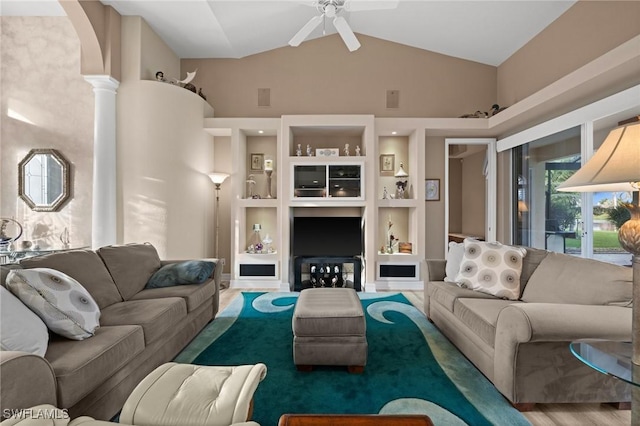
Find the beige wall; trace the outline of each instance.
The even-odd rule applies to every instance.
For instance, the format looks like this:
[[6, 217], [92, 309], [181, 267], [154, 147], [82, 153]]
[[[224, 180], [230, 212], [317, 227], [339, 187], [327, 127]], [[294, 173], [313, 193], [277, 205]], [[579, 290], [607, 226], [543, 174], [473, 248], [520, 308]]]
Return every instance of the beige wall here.
[[123, 16], [122, 21], [122, 80], [155, 80], [155, 73], [162, 70], [166, 79], [179, 78], [180, 72], [180, 60], [176, 55], [160, 38], [140, 16]]
[[[182, 59], [181, 64], [182, 74], [198, 69], [194, 84], [202, 89], [215, 109], [217, 117], [278, 117], [284, 114], [372, 114], [383, 117], [455, 117], [481, 109], [488, 109], [496, 100], [496, 68], [358, 34], [363, 47], [350, 54], [337, 34], [305, 42], [296, 48], [285, 47], [239, 59]], [[257, 88], [271, 88], [271, 107], [257, 107]], [[400, 90], [400, 109], [386, 109], [386, 90]]]
[[[214, 149], [213, 138], [203, 130], [203, 118], [213, 116], [213, 109], [196, 94], [175, 85], [155, 81], [155, 70], [177, 70], [179, 59], [164, 45], [143, 20], [137, 17], [124, 17], [122, 22], [123, 34], [123, 81], [118, 90], [117, 122], [118, 230], [118, 242], [150, 242], [154, 244], [162, 258], [212, 257], [214, 246], [214, 186], [206, 174], [214, 170]], [[165, 77], [170, 77], [170, 71], [165, 73]]]
[[[444, 258], [444, 248], [445, 244], [444, 229], [444, 194], [441, 192], [441, 196], [439, 201], [425, 201], [425, 231], [426, 249], [425, 258], [430, 259], [440, 259]], [[425, 178], [428, 179], [439, 178], [442, 192], [444, 188], [444, 172], [445, 142], [444, 137], [426, 137], [425, 168]]]
[[458, 158], [451, 158], [449, 161], [449, 232], [458, 233], [462, 233], [463, 228], [462, 223], [462, 210], [463, 206], [462, 199], [462, 160]]
[[523, 99], [634, 37], [640, 33], [640, 1], [592, 1], [580, 0], [561, 16], [498, 67], [497, 78], [497, 99], [500, 106], [509, 106]]
[[[23, 239], [34, 239], [37, 233], [41, 237], [39, 243], [42, 248], [60, 246], [59, 236], [66, 226], [70, 233], [70, 244], [75, 247], [91, 245], [92, 166], [93, 148], [94, 96], [91, 86], [80, 74], [80, 43], [72, 25], [66, 17], [1, 17], [0, 47], [2, 108], [0, 120], [0, 217], [14, 217], [27, 228]], [[72, 198], [58, 213], [33, 212], [17, 195], [17, 163], [33, 148], [55, 148], [72, 163]], [[15, 118], [17, 114], [24, 119]]]
[[485, 237], [485, 220], [486, 180], [483, 174], [483, 166], [486, 153], [483, 151], [470, 155], [464, 158], [462, 164], [462, 234]]

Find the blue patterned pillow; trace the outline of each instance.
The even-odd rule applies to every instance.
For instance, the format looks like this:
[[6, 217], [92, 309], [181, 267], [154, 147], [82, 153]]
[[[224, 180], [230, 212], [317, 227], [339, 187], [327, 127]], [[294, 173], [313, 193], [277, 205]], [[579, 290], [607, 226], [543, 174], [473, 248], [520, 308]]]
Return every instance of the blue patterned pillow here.
[[187, 284], [199, 284], [205, 282], [212, 274], [215, 267], [215, 263], [208, 261], [191, 260], [182, 262], [167, 264], [154, 273], [147, 283], [145, 288], [159, 288]]

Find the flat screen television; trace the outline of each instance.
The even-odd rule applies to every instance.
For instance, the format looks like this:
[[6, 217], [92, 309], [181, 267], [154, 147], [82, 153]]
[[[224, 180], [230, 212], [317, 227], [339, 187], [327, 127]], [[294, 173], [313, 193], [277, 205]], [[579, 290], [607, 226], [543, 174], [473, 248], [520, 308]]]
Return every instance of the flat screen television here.
[[333, 256], [348, 257], [361, 255], [363, 251], [361, 217], [322, 217], [293, 217], [292, 250], [294, 256], [321, 257]]

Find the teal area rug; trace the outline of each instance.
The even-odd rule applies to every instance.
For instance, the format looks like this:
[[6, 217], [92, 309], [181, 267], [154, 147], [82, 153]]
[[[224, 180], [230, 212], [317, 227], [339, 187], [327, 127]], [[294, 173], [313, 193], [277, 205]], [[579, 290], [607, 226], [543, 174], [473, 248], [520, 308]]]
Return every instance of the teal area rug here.
[[488, 380], [401, 294], [359, 293], [367, 320], [368, 361], [363, 374], [349, 374], [345, 367], [315, 367], [312, 372], [298, 372], [293, 364], [291, 319], [298, 293], [247, 293], [240, 295], [205, 328], [177, 358], [176, 362], [204, 365], [233, 365], [263, 363], [267, 365], [267, 374], [255, 393], [253, 419], [263, 426], [275, 426], [283, 413], [337, 413], [392, 414], [399, 413], [428, 414], [436, 425], [529, 425], [528, 421], [504, 399]]

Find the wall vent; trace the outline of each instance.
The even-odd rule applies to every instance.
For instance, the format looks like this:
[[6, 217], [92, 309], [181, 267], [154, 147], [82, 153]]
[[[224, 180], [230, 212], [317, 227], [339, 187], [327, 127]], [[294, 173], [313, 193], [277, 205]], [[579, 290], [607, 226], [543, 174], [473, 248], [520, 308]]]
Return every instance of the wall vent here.
[[387, 90], [386, 95], [386, 108], [399, 108], [399, 97], [400, 93], [399, 90]]
[[259, 88], [258, 91], [258, 106], [261, 107], [270, 107], [270, 88]]

